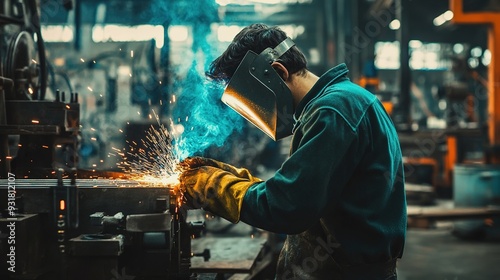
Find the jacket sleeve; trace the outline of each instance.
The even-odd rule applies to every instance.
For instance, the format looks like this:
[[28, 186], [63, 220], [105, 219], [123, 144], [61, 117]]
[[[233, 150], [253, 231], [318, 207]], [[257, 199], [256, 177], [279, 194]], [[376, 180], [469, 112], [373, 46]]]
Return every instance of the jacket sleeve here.
[[[294, 137], [299, 137], [300, 141], [296, 150], [283, 164], [281, 168], [269, 180], [252, 185], [245, 194], [242, 207], [241, 220], [246, 223], [268, 231], [287, 234], [296, 234], [302, 232], [318, 221], [330, 202], [340, 196], [343, 187], [352, 173], [350, 165], [343, 165], [357, 149], [357, 134], [338, 112], [328, 108], [318, 109], [299, 125]], [[333, 179], [332, 173], [343, 175]]]

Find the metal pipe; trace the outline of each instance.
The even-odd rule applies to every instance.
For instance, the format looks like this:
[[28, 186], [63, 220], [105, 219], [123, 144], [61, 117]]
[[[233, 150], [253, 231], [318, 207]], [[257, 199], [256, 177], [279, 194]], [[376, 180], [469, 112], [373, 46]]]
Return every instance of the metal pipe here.
[[[8, 174], [11, 170], [10, 164], [8, 136], [7, 134], [0, 133], [0, 177], [4, 178], [8, 178]], [[0, 125], [7, 125], [6, 109], [5, 98], [5, 93], [4, 88], [8, 88], [12, 89], [13, 85], [13, 80], [1, 77], [2, 72], [0, 72]], [[0, 71], [1, 71], [2, 67], [0, 64]]]
[[498, 72], [500, 68], [500, 59], [496, 59], [496, 54], [500, 54], [500, 34], [498, 34], [500, 29], [500, 13], [491, 11], [463, 13], [463, 0], [450, 0], [449, 4], [454, 16], [452, 20], [453, 23], [478, 24], [488, 24], [488, 48], [491, 53], [491, 61], [488, 70], [488, 129], [489, 147], [486, 159], [487, 163], [500, 164], [500, 76]]
[[74, 21], [75, 28], [74, 44], [74, 48], [76, 51], [80, 51], [81, 49], [82, 30], [82, 11], [81, 7], [82, 3], [81, 0], [75, 0]]

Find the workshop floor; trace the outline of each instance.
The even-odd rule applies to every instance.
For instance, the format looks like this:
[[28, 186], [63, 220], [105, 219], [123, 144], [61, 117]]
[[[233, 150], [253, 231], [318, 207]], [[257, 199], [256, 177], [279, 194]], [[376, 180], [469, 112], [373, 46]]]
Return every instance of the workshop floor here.
[[410, 229], [408, 232], [404, 255], [398, 264], [398, 280], [470, 280], [500, 279], [500, 242], [496, 241], [470, 241], [457, 238], [451, 232], [451, 228], [446, 227], [435, 229]]

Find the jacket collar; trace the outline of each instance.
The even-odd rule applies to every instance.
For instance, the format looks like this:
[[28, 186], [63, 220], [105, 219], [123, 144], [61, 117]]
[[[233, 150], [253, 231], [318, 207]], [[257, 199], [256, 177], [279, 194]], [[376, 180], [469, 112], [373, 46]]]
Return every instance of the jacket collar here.
[[294, 114], [294, 119], [297, 121], [308, 103], [320, 95], [325, 87], [332, 83], [336, 81], [341, 77], [346, 75], [348, 73], [348, 69], [345, 63], [342, 63], [332, 68], [322, 75], [319, 79], [310, 90], [304, 97], [300, 102], [297, 107]]

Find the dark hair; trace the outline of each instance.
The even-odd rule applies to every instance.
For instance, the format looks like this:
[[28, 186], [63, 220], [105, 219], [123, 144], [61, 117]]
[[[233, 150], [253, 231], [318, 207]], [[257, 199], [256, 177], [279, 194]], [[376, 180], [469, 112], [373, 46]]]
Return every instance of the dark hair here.
[[[223, 54], [212, 62], [206, 74], [208, 77], [217, 81], [227, 82], [232, 76], [248, 51], [250, 50], [258, 54], [269, 47], [274, 48], [288, 37], [278, 26], [270, 27], [264, 24], [253, 24], [246, 27], [238, 33]], [[299, 73], [304, 75], [307, 69], [307, 64], [304, 54], [295, 46], [294, 46], [277, 60], [282, 63], [291, 74]]]

